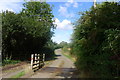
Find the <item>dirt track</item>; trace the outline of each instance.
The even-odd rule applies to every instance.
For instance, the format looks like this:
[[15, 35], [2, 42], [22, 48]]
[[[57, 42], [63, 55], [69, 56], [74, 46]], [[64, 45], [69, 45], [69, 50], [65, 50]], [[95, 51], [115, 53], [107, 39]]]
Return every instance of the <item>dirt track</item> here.
[[0, 77], [5, 78], [10, 78], [15, 75], [25, 70], [26, 65], [28, 69], [29, 64], [26, 62], [20, 62], [20, 63], [13, 65], [12, 64], [4, 67], [2, 69], [2, 74], [1, 72]]
[[29, 78], [71, 78], [73, 73], [75, 69], [74, 63], [69, 59], [61, 54], [62, 51], [59, 49], [60, 50], [56, 50], [55, 52], [57, 56], [57, 59], [51, 63], [51, 64], [44, 68], [43, 68], [40, 70], [34, 75]]

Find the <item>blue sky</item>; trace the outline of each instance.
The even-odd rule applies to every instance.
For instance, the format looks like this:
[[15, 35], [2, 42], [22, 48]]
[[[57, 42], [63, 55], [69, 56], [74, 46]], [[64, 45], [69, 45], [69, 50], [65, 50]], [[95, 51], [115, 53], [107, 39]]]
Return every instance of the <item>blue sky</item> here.
[[[62, 2], [60, 1], [48, 2], [46, 2], [52, 6], [53, 5], [55, 6], [52, 9], [52, 14], [53, 12], [55, 22], [53, 23], [57, 24], [57, 26], [54, 32], [55, 32], [54, 36], [52, 37], [53, 41], [58, 42], [56, 43], [60, 43], [62, 41], [70, 42], [71, 36], [71, 35], [73, 32], [73, 26], [75, 26], [71, 23], [73, 23], [78, 19], [80, 18], [80, 14], [79, 16], [78, 13], [81, 12], [91, 9], [89, 8], [93, 5], [93, 1], [92, 3], [93, 0], [88, 0], [88, 3], [87, 0], [82, 0], [78, 2], [78, 0], [62, 0]], [[17, 13], [22, 10], [23, 5], [21, 5], [25, 2], [22, 0], [1, 0], [0, 3], [0, 11], [3, 10], [7, 10], [12, 11]]]
[[55, 24], [57, 24], [57, 27], [55, 31], [54, 37], [52, 38], [53, 40], [54, 41], [58, 43], [60, 43], [62, 41], [70, 42], [71, 36], [71, 35], [73, 32], [73, 25], [74, 27], [73, 23], [81, 16], [77, 14], [80, 12], [82, 12], [90, 9], [90, 8], [93, 4], [93, 2], [49, 2], [50, 5], [54, 5], [53, 10], [54, 17], [55, 21]]

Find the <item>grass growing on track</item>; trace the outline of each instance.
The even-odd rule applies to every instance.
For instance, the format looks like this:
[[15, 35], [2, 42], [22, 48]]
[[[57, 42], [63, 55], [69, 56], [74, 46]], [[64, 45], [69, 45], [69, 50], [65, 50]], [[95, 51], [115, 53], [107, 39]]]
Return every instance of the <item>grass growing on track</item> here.
[[64, 51], [62, 51], [62, 54], [74, 62], [75, 62], [75, 61], [71, 55], [64, 53]]
[[11, 77], [12, 78], [19, 78], [24, 75], [25, 75], [25, 71], [23, 71]]

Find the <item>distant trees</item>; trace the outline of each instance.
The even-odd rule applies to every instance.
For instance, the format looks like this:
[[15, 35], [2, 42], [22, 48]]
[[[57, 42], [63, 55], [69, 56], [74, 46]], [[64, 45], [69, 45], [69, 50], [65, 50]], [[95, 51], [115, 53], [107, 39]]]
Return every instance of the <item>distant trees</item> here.
[[79, 70], [85, 72], [87, 76], [92, 77], [115, 77], [120, 75], [120, 37], [120, 5], [116, 2], [105, 2], [101, 4], [97, 4], [97, 6], [96, 8], [92, 7], [89, 11], [85, 11], [82, 15], [81, 17], [76, 23], [73, 36], [73, 39], [72, 44], [73, 42], [72, 49], [72, 53], [76, 55], [77, 59], [76, 65]]
[[67, 46], [68, 43], [64, 41], [61, 42], [57, 45], [62, 48], [65, 46]]
[[[55, 28], [52, 18], [54, 17], [51, 11], [52, 11], [50, 5], [45, 2], [27, 2], [23, 4], [24, 6], [24, 7], [21, 12], [17, 14], [17, 13], [12, 12], [8, 11], [3, 12], [2, 15], [2, 39], [3, 37], [2, 44], [2, 50], [3, 58], [10, 57], [13, 59], [24, 59], [26, 58], [27, 60], [31, 53], [41, 53], [41, 55], [44, 51], [45, 49], [44, 45], [45, 47], [51, 39], [52, 35], [53, 35], [53, 31]], [[21, 54], [21, 58], [20, 56]]]
[[58, 43], [56, 47], [57, 49], [60, 48], [64, 51], [62, 52], [69, 52], [70, 54], [70, 50], [72, 46], [72, 44], [64, 41], [60, 42], [59, 45]]

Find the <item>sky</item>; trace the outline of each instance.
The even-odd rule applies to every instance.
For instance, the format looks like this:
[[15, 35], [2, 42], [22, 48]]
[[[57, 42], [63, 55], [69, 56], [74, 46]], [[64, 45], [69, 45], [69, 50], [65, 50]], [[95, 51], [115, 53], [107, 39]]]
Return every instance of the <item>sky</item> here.
[[60, 43], [62, 41], [70, 42], [72, 37], [71, 36], [73, 32], [73, 28], [74, 30], [73, 25], [74, 27], [73, 22], [74, 24], [76, 20], [77, 21], [80, 17], [79, 12], [83, 12], [84, 11], [89, 10], [89, 9], [93, 4], [93, 2], [76, 2], [73, 1], [69, 2], [49, 2], [50, 5], [54, 5], [53, 9], [53, 13], [55, 21], [55, 25], [56, 23], [57, 25], [54, 36], [52, 37], [53, 41], [58, 42], [56, 43]]
[[[73, 32], [74, 28], [73, 22], [74, 23], [79, 19], [81, 15], [79, 15], [79, 12], [83, 12], [90, 9], [91, 7], [92, 5], [93, 7], [93, 0], [48, 0], [50, 1], [46, 0], [48, 1], [46, 2], [52, 6], [53, 4], [52, 11], [52, 12], [54, 16], [53, 20], [55, 20], [55, 22], [54, 22], [57, 26], [55, 30], [54, 31], [54, 36], [52, 38], [53, 41], [59, 43], [63, 41], [68, 42], [70, 42], [72, 37], [71, 36]], [[3, 9], [3, 11], [7, 10], [12, 11], [18, 13], [22, 10], [24, 1], [22, 0], [1, 0], [0, 3], [0, 13]], [[107, 1], [105, 0], [100, 0], [103, 1]]]

